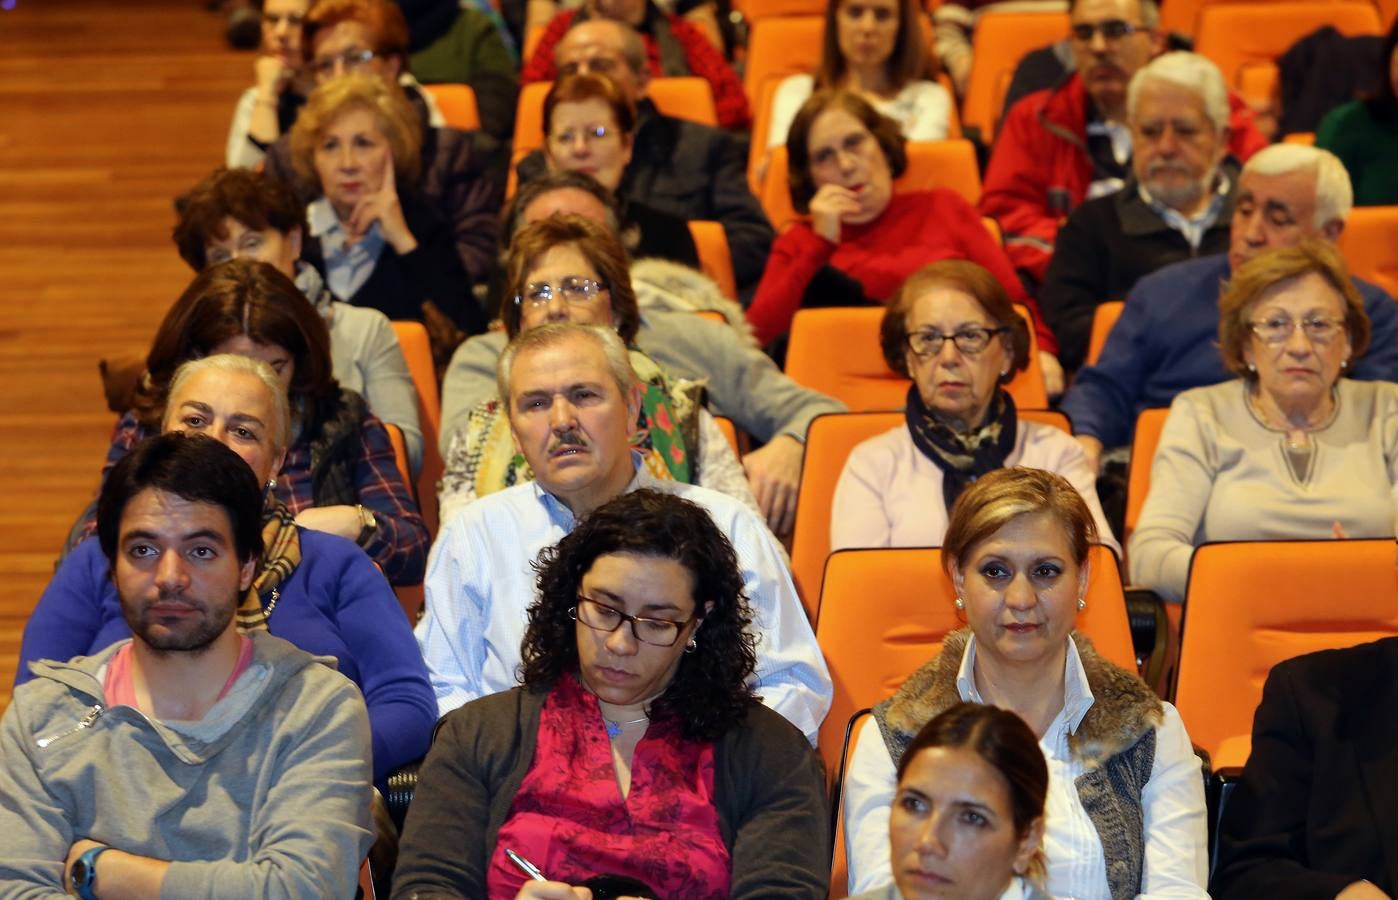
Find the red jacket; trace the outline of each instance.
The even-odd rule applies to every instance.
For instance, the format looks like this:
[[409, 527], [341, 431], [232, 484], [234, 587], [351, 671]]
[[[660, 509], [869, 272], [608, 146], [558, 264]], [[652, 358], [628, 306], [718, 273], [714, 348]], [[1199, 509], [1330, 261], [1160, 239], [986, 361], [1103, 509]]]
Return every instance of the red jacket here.
[[836, 302], [888, 301], [909, 276], [927, 264], [944, 259], [965, 259], [983, 266], [1002, 284], [1012, 301], [1025, 304], [1031, 311], [1041, 350], [1057, 352], [1056, 339], [1044, 323], [1032, 299], [1028, 297], [1000, 247], [985, 228], [974, 208], [952, 190], [935, 189], [894, 195], [885, 211], [871, 223], [842, 226], [841, 243], [833, 244], [814, 232], [807, 220], [796, 221], [774, 241], [766, 269], [746, 315], [758, 339], [764, 344], [787, 332], [808, 287], [820, 269], [828, 264], [856, 281], [861, 297], [824, 299]]
[[[694, 25], [673, 14], [664, 14], [672, 33], [683, 50], [690, 75], [704, 78], [709, 84], [713, 95], [719, 127], [732, 129], [743, 128], [750, 124], [750, 113], [746, 96], [735, 72], [722, 55]], [[562, 10], [547, 24], [533, 55], [525, 64], [521, 72], [521, 84], [553, 80], [555, 76], [554, 54], [556, 47], [573, 23], [577, 9]], [[645, 45], [652, 78], [662, 76], [659, 48], [652, 36], [642, 30], [640, 34]]]
[[[1059, 86], [1029, 94], [1012, 107], [998, 132], [986, 174], [980, 212], [997, 220], [1003, 230], [1006, 251], [1016, 268], [1029, 274], [1037, 284], [1043, 281], [1059, 226], [1069, 213], [1085, 199], [1094, 168], [1086, 147], [1087, 94], [1079, 76], [1074, 74]], [[1269, 143], [1254, 125], [1252, 114], [1242, 99], [1230, 93], [1229, 151], [1242, 162]]]

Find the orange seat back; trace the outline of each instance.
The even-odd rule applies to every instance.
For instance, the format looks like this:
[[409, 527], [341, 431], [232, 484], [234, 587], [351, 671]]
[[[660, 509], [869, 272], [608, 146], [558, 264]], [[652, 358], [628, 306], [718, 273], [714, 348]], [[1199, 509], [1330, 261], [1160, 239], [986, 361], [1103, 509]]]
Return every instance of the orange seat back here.
[[1398, 296], [1398, 206], [1377, 206], [1373, 207], [1357, 207], [1352, 210], [1338, 241], [1338, 246], [1352, 274], [1374, 283], [1385, 290], [1392, 296]]
[[691, 220], [688, 224], [689, 230], [697, 251], [701, 270], [716, 283], [725, 297], [734, 300], [738, 297], [729, 244], [721, 223], [707, 220]]
[[[1323, 649], [1344, 647], [1398, 634], [1398, 576], [1393, 539], [1248, 542], [1205, 544], [1194, 551], [1187, 587], [1175, 702], [1193, 742], [1214, 754], [1216, 764], [1241, 765], [1247, 749], [1254, 715], [1267, 674], [1276, 662]], [[1231, 758], [1218, 759], [1220, 747], [1232, 737]]]
[[[884, 309], [873, 307], [831, 307], [799, 310], [793, 319], [785, 368], [789, 377], [805, 386], [843, 401], [851, 411], [902, 409], [910, 380], [889, 369], [881, 351], [879, 328]], [[1006, 388], [1021, 409], [1036, 409], [1048, 407], [1047, 395], [1037, 351], [1037, 339], [1031, 326], [1030, 365], [1025, 371], [1017, 373]], [[1024, 307], [1016, 305], [1016, 309], [1028, 320], [1029, 315]]]
[[[965, 138], [942, 141], [906, 143], [908, 165], [903, 174], [893, 182], [893, 191], [897, 193], [943, 188], [955, 191], [974, 207], [980, 200], [981, 184], [974, 146]], [[779, 230], [799, 217], [791, 203], [786, 146], [772, 148], [767, 174], [762, 184], [759, 200], [774, 228]]]
[[[816, 627], [817, 639], [829, 667], [834, 687], [833, 704], [819, 732], [818, 748], [831, 772], [837, 767], [845, 723], [855, 710], [878, 703], [896, 691], [906, 678], [938, 652], [946, 635], [964, 625], [964, 616], [954, 608], [955, 590], [942, 570], [941, 551], [934, 548], [841, 550], [828, 557], [822, 589], [821, 614]], [[1089, 556], [1091, 570], [1085, 608], [1078, 616], [1076, 628], [1091, 639], [1103, 657], [1133, 673], [1137, 671], [1117, 559], [1109, 548], [1094, 544]]]
[[[851, 452], [860, 443], [904, 423], [903, 412], [858, 412], [822, 415], [813, 420], [808, 429], [791, 550], [793, 576], [811, 622], [818, 622], [822, 577], [830, 551], [831, 514], [835, 487]], [[1051, 425], [1071, 434], [1070, 422], [1064, 413], [1048, 410], [1018, 410], [1021, 420]]]
[[1124, 531], [1121, 542], [1124, 548], [1139, 519], [1140, 513], [1149, 492], [1151, 470], [1156, 451], [1169, 409], [1164, 407], [1145, 409], [1138, 415], [1133, 432], [1130, 461], [1128, 466], [1126, 507], [1124, 517]]
[[436, 487], [445, 468], [439, 448], [441, 421], [440, 395], [427, 332], [421, 323], [409, 321], [393, 321], [392, 324], [407, 363], [408, 369], [416, 390], [419, 425], [423, 438], [423, 455], [421, 469], [415, 486], [420, 510], [430, 533], [435, 536], [439, 525]]
[[449, 127], [460, 130], [478, 130], [480, 126], [479, 112], [474, 91], [468, 84], [427, 84], [422, 86], [433, 99]]
[[[1163, 30], [1193, 37], [1198, 31], [1200, 14], [1205, 7], [1213, 5], [1228, 4], [1234, 5], [1250, 3], [1261, 5], [1271, 5], [1276, 0], [1167, 0], [1161, 5], [1159, 26]], [[1393, 0], [1379, 0], [1378, 4], [1382, 16], [1382, 6], [1389, 5], [1398, 8], [1398, 3]], [[1391, 16], [1384, 17], [1385, 22], [1392, 21]], [[1334, 2], [1334, 0], [1317, 0], [1317, 2]]]
[[740, 455], [740, 450], [738, 436], [736, 427], [734, 423], [730, 418], [721, 416], [714, 416], [715, 423], [728, 442], [735, 455]]
[[973, 58], [961, 115], [963, 128], [977, 127], [985, 143], [989, 144], [997, 126], [1006, 89], [1015, 68], [1027, 53], [1066, 38], [1069, 33], [1069, 18], [1067, 12], [1003, 12], [989, 11], [978, 17], [973, 35]]
[[1195, 51], [1216, 63], [1228, 85], [1254, 103], [1266, 101], [1267, 97], [1249, 96], [1244, 89], [1259, 90], [1276, 78], [1264, 70], [1275, 70], [1275, 61], [1297, 41], [1322, 26], [1331, 25], [1345, 35], [1382, 34], [1383, 28], [1377, 8], [1367, 0], [1279, 0], [1265, 3], [1251, 2], [1208, 3], [1199, 11]]
[[794, 17], [823, 16], [827, 4], [822, 0], [734, 0], [733, 6], [742, 14], [752, 28], [759, 22], [776, 17]]
[[1108, 301], [1098, 305], [1094, 313], [1087, 354], [1085, 360], [1085, 365], [1095, 365], [1099, 358], [1112, 328], [1120, 316], [1124, 307], [1124, 301]]

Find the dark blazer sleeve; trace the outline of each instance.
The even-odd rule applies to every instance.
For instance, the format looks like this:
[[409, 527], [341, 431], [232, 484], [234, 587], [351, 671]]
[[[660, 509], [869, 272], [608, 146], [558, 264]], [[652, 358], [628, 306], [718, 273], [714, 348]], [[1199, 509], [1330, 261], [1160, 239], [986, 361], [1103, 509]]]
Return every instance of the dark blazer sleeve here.
[[715, 784], [716, 799], [731, 856], [730, 898], [824, 897], [829, 885], [831, 850], [823, 768], [801, 733], [772, 710], [754, 704], [740, 730], [723, 738], [724, 759]]
[[712, 217], [721, 223], [728, 239], [736, 283], [741, 293], [752, 289], [762, 276], [775, 234], [772, 227], [756, 198], [749, 190], [746, 177], [747, 147], [745, 142], [729, 134], [720, 133], [715, 136], [708, 169], [712, 192], [711, 199]]
[[424, 169], [421, 186], [422, 193], [432, 200], [449, 227], [463, 267], [470, 280], [465, 286], [468, 296], [473, 283], [486, 281], [494, 264], [498, 243], [498, 212], [502, 205], [506, 160], [502, 147], [488, 135], [481, 132], [464, 132], [448, 128], [435, 128], [425, 134]]
[[[437, 209], [416, 195], [405, 191], [400, 194], [406, 220], [419, 244], [415, 249], [397, 258], [403, 272], [419, 289], [423, 298], [431, 301], [460, 328], [469, 335], [485, 332], [488, 322], [485, 312], [475, 299], [471, 289], [474, 278], [464, 267], [460, 250], [460, 238], [452, 222], [444, 220]], [[384, 253], [392, 253], [392, 247], [386, 247]]]
[[1039, 307], [1046, 322], [1058, 339], [1060, 362], [1067, 371], [1077, 370], [1084, 364], [1096, 307], [1108, 298], [1106, 281], [1110, 267], [1105, 255], [1109, 252], [1102, 229], [1112, 227], [1119, 229], [1121, 224], [1099, 221], [1100, 205], [1091, 202], [1079, 207], [1058, 231], [1044, 282], [1038, 295]]
[[1210, 889], [1216, 900], [1331, 898], [1349, 884], [1364, 878], [1364, 874], [1336, 872], [1333, 860], [1313, 859], [1316, 830], [1348, 829], [1340, 813], [1361, 788], [1358, 779], [1340, 779], [1350, 785], [1337, 796], [1331, 789], [1337, 780], [1324, 777], [1319, 768], [1343, 763], [1335, 750], [1333, 729], [1323, 725], [1333, 704], [1307, 685], [1310, 676], [1324, 671], [1313, 666], [1314, 658], [1301, 658], [1276, 665], [1269, 676], [1254, 721], [1252, 751], [1240, 782], [1229, 800], [1220, 826], [1218, 859]]

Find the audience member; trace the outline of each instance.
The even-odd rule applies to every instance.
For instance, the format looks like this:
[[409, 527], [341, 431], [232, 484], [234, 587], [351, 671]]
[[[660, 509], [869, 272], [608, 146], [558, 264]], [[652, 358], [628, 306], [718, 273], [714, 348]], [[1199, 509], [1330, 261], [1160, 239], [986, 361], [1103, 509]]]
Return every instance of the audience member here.
[[[909, 275], [929, 262], [949, 258], [967, 259], [988, 269], [1015, 301], [1030, 304], [1005, 256], [970, 205], [952, 190], [942, 189], [894, 194], [891, 183], [907, 166], [904, 142], [895, 122], [882, 116], [857, 93], [822, 90], [811, 96], [794, 119], [788, 141], [791, 204], [799, 212], [811, 216], [783, 232], [773, 246], [772, 256], [747, 315], [764, 344], [786, 333], [797, 309], [802, 306], [860, 305], [885, 302]], [[1048, 379], [1058, 372], [1053, 335], [1036, 320]]]
[[[1130, 171], [1132, 136], [1127, 124], [1127, 87], [1135, 73], [1164, 48], [1164, 36], [1157, 30], [1158, 8], [1154, 0], [1072, 0], [1070, 11], [1076, 73], [1055, 87], [1026, 96], [1012, 108], [999, 129], [986, 174], [981, 212], [998, 220], [1004, 232], [1006, 249], [1015, 267], [1034, 286], [1043, 282], [1060, 223], [1080, 202], [1120, 190]], [[1241, 161], [1269, 143], [1256, 129], [1243, 99], [1229, 96], [1228, 150]]]
[[[1235, 268], [1269, 247], [1292, 246], [1310, 237], [1336, 241], [1351, 208], [1352, 196], [1345, 169], [1332, 154], [1312, 147], [1288, 144], [1266, 148], [1248, 161], [1240, 178], [1231, 225], [1229, 253], [1174, 264], [1143, 278], [1131, 292], [1096, 365], [1080, 370], [1061, 407], [1071, 416], [1076, 435], [1096, 468], [1104, 449], [1128, 444], [1136, 417], [1144, 408], [1167, 406], [1181, 390], [1223, 382], [1230, 377], [1217, 350], [1220, 290]], [[1379, 288], [1354, 278], [1371, 325], [1370, 353], [1353, 361], [1352, 377], [1362, 380], [1398, 380], [1398, 305]]]
[[765, 138], [767, 147], [785, 145], [795, 114], [816, 89], [847, 90], [860, 95], [885, 116], [897, 122], [905, 138], [916, 142], [946, 139], [952, 114], [952, 99], [945, 88], [932, 79], [936, 66], [925, 52], [922, 25], [922, 6], [913, 0], [830, 0], [826, 6], [820, 63], [815, 73], [790, 75], [781, 82], [773, 96], [769, 131]]
[[[343, 538], [298, 526], [274, 493], [264, 493], [261, 533], [263, 546], [238, 608], [238, 627], [245, 632], [267, 631], [317, 656], [335, 658], [338, 670], [360, 687], [366, 700], [373, 740], [375, 780], [383, 786], [391, 769], [421, 758], [428, 746], [437, 711], [427, 674], [406, 620], [386, 580], [364, 553]], [[290, 441], [290, 413], [284, 387], [265, 363], [242, 356], [214, 355], [184, 364], [175, 375], [162, 431], [209, 435], [242, 456], [262, 486], [274, 477]], [[87, 540], [63, 561], [25, 625], [17, 685], [31, 678], [26, 664], [41, 659], [60, 660], [96, 653], [131, 634], [131, 623], [124, 615], [110, 563], [97, 541]]]
[[312, 94], [291, 133], [291, 150], [296, 171], [306, 185], [314, 185], [316, 196], [307, 207], [309, 234], [302, 253], [321, 273], [334, 296], [351, 304], [378, 309], [390, 318], [422, 321], [431, 326], [444, 315], [467, 335], [485, 330], [487, 318], [471, 293], [471, 282], [458, 254], [450, 224], [416, 188], [422, 136], [406, 98], [395, 86], [372, 76], [349, 74], [322, 84]]
[[304, 65], [301, 43], [303, 21], [311, 0], [261, 0], [261, 50], [254, 63], [254, 83], [239, 98], [229, 132], [225, 156], [228, 167], [255, 167], [262, 162], [267, 147], [290, 129], [310, 87], [311, 79]]
[[537, 562], [537, 598], [530, 606], [522, 650], [521, 685], [448, 713], [424, 766], [407, 822], [395, 882], [395, 895], [514, 896], [528, 878], [506, 854], [509, 847], [534, 863], [561, 888], [604, 874], [634, 878], [653, 889], [647, 896], [754, 897], [823, 895], [828, 885], [830, 845], [822, 769], [798, 730], [756, 701], [751, 684], [760, 632], [748, 603], [738, 553], [702, 506], [662, 491], [639, 490], [617, 496], [590, 513]]
[[1103, 541], [1116, 547], [1095, 492], [1095, 476], [1076, 442], [1062, 428], [1019, 420], [1013, 398], [1001, 387], [1029, 365], [1029, 329], [998, 282], [984, 268], [968, 262], [949, 260], [929, 265], [913, 275], [887, 305], [881, 327], [882, 350], [891, 370], [914, 380], [908, 391], [904, 424], [861, 443], [850, 453], [835, 489], [831, 514], [831, 550], [853, 547], [912, 547], [941, 545], [954, 502], [969, 485], [988, 472], [1007, 466], [1031, 466], [1059, 473], [1072, 483], [1090, 507]]
[[1187, 391], [1174, 398], [1151, 469], [1151, 489], [1130, 542], [1131, 581], [1176, 602], [1183, 601], [1193, 549], [1204, 542], [1339, 537], [1394, 537], [1398, 479], [1398, 386], [1388, 381], [1357, 382], [1343, 376], [1368, 345], [1370, 329], [1363, 302], [1336, 250], [1325, 242], [1311, 241], [1298, 246], [1268, 251], [1239, 266], [1219, 302], [1219, 343], [1223, 364], [1237, 379]]
[[[582, 73], [605, 75], [617, 84], [636, 106], [638, 123], [631, 156], [616, 192], [625, 202], [638, 201], [657, 210], [688, 220], [713, 220], [721, 223], [729, 244], [738, 290], [747, 296], [762, 275], [774, 233], [746, 180], [747, 141], [718, 129], [662, 114], [645, 95], [651, 75], [643, 42], [631, 27], [610, 19], [594, 19], [576, 23], [556, 46], [554, 57], [559, 77]], [[518, 168], [522, 184], [546, 168], [541, 152], [528, 155]]]
[[889, 815], [896, 791], [895, 771], [915, 734], [933, 717], [959, 702], [991, 703], [1020, 715], [1038, 738], [1049, 768], [1046, 826], [1047, 894], [1060, 897], [1206, 896], [1207, 840], [1201, 767], [1176, 709], [1160, 700], [1138, 676], [1102, 658], [1073, 627], [1089, 581], [1088, 550], [1096, 536], [1092, 513], [1066, 480], [1038, 469], [1016, 468], [991, 471], [964, 492], [953, 509], [941, 558], [970, 628], [949, 634], [938, 654], [873, 711], [877, 727], [865, 727], [857, 740], [846, 781], [845, 820], [851, 893], [889, 882]]
[[[577, 171], [595, 179], [608, 190], [617, 191], [635, 150], [637, 123], [635, 107], [626, 93], [606, 76], [583, 74], [563, 77], [554, 82], [543, 104], [544, 151], [550, 172]], [[663, 257], [697, 269], [699, 264], [698, 253], [687, 222], [683, 217], [654, 209], [633, 198], [620, 207], [625, 228], [637, 231], [636, 254]]]
[[653, 77], [698, 76], [708, 83], [712, 93], [719, 126], [728, 129], [743, 129], [751, 124], [747, 97], [734, 69], [701, 30], [675, 13], [662, 10], [653, 0], [586, 0], [579, 7], [560, 10], [547, 24], [521, 74], [523, 83], [549, 81], [566, 72], [564, 61], [555, 53], [571, 29], [582, 22], [604, 20], [618, 22], [635, 31], [643, 45], [643, 68]]
[[333, 378], [343, 387], [363, 396], [372, 414], [401, 431], [413, 472], [420, 468], [423, 440], [417, 416], [415, 389], [403, 354], [389, 320], [381, 312], [336, 301], [315, 268], [299, 260], [305, 226], [304, 211], [289, 188], [272, 177], [251, 170], [220, 168], [197, 184], [177, 202], [179, 217], [173, 236], [181, 256], [196, 272], [235, 258], [248, 258], [271, 264], [292, 279], [325, 320], [329, 330]]
[[1398, 890], [1391, 860], [1398, 854], [1398, 842], [1391, 828], [1390, 801], [1396, 784], [1391, 759], [1398, 742], [1392, 710], [1398, 707], [1398, 638], [1389, 638], [1348, 648], [1316, 652], [1278, 663], [1268, 674], [1252, 732], [1251, 752], [1241, 778], [1229, 798], [1219, 828], [1217, 863], [1211, 884], [1212, 895], [1222, 900], [1275, 896], [1335, 897], [1339, 900], [1386, 900]]
[[910, 741], [897, 767], [897, 786], [889, 817], [889, 837], [894, 883], [860, 894], [851, 900], [905, 900], [946, 895], [1004, 900], [1048, 900], [1041, 887], [1046, 872], [1042, 847], [1049, 773], [1034, 734], [1016, 714], [991, 706], [959, 702], [927, 722]]
[[964, 97], [967, 92], [973, 59], [973, 39], [975, 28], [984, 15], [1001, 11], [1014, 12], [1064, 12], [1067, 8], [1069, 0], [945, 0], [931, 10], [934, 33], [934, 50], [938, 60], [953, 82], [957, 94]]
[[[788, 535], [793, 524], [807, 429], [817, 414], [845, 411], [842, 403], [794, 383], [764, 354], [732, 328], [683, 311], [675, 312], [643, 306], [633, 343], [675, 377], [706, 382], [706, 398], [716, 414], [725, 416], [764, 445], [741, 458], [750, 487], [774, 533]], [[442, 419], [442, 452], [449, 455], [453, 437], [465, 429], [470, 411], [480, 403], [496, 397], [495, 366], [507, 340], [503, 333], [495, 331], [466, 340], [453, 358], [444, 381]], [[509, 233], [556, 213], [577, 214], [614, 230], [618, 226], [609, 195], [596, 182], [571, 174], [545, 176], [522, 186], [506, 219]], [[642, 278], [647, 261], [632, 264], [631, 277], [639, 299], [645, 292], [656, 293]], [[680, 287], [688, 293], [700, 275], [691, 272]], [[666, 285], [671, 288], [679, 279], [667, 271]]]
[[1356, 206], [1398, 205], [1398, 20], [1394, 20], [1383, 45], [1381, 78], [1377, 79], [1378, 88], [1374, 95], [1348, 103], [1331, 110], [1319, 124], [1316, 134], [1315, 146], [1331, 151], [1341, 160], [1349, 174], [1354, 190]]
[[416, 629], [443, 715], [467, 701], [514, 686], [526, 611], [533, 595], [529, 564], [539, 552], [571, 531], [576, 521], [613, 497], [648, 486], [704, 505], [737, 550], [760, 641], [753, 684], [764, 701], [812, 739], [831, 702], [829, 675], [792, 583], [783, 552], [759, 517], [738, 501], [701, 487], [655, 479], [630, 448], [629, 434], [639, 412], [639, 389], [622, 339], [610, 328], [561, 323], [532, 328], [515, 338], [498, 362], [499, 396], [506, 399], [511, 429], [536, 479], [475, 501], [446, 524], [434, 549], [426, 583], [427, 612]]
[[[675, 378], [633, 344], [640, 316], [627, 272], [625, 252], [608, 229], [579, 216], [554, 216], [523, 228], [514, 236], [506, 263], [507, 300], [501, 314], [508, 338], [551, 321], [612, 327], [628, 346], [631, 365], [641, 385], [640, 410], [631, 436], [633, 449], [641, 454], [652, 477], [702, 485], [735, 498], [758, 510], [734, 451], [702, 403], [703, 383]], [[533, 473], [513, 438], [503, 397], [494, 397], [472, 408], [464, 428], [452, 435], [439, 488], [441, 521], [449, 521], [459, 509], [483, 496], [532, 479]]]
[[291, 399], [293, 425], [285, 459], [267, 483], [301, 526], [343, 536], [364, 548], [393, 584], [417, 584], [422, 579], [430, 536], [399, 470], [388, 434], [357, 393], [341, 388], [332, 376], [328, 333], [324, 321], [292, 282], [270, 265], [250, 260], [234, 260], [201, 272], [166, 314], [147, 357], [147, 368], [132, 408], [117, 421], [103, 474], [128, 450], [157, 429], [167, 413], [169, 388], [177, 368], [187, 361], [219, 353], [235, 353], [263, 360], [273, 367]]
[[134, 450], [114, 470], [99, 499], [100, 542], [131, 637], [91, 657], [34, 663], [35, 680], [18, 688], [0, 724], [0, 827], [5, 835], [0, 888], [6, 896], [299, 896], [352, 896], [361, 862], [370, 844], [369, 722], [355, 686], [307, 653], [267, 633], [241, 634], [234, 615], [251, 583], [262, 548], [260, 484], [242, 459], [209, 437], [155, 437]]
[[512, 139], [518, 91], [518, 54], [508, 45], [506, 24], [490, 4], [464, 4], [458, 0], [396, 0], [408, 25], [407, 66], [418, 81], [429, 84], [463, 84], [470, 88], [475, 98], [482, 130], [504, 144]]
[[1066, 370], [1076, 370], [1085, 362], [1095, 309], [1104, 302], [1123, 299], [1141, 277], [1174, 262], [1227, 251], [1238, 166], [1231, 158], [1226, 160], [1229, 111], [1226, 86], [1216, 66], [1202, 56], [1175, 51], [1155, 58], [1132, 77], [1128, 93], [1127, 113], [1134, 152], [1131, 159], [1132, 175], [1120, 191], [1087, 201], [1072, 212], [1058, 232], [1044, 283], [1037, 298], [1045, 319], [1059, 340], [1059, 357]]

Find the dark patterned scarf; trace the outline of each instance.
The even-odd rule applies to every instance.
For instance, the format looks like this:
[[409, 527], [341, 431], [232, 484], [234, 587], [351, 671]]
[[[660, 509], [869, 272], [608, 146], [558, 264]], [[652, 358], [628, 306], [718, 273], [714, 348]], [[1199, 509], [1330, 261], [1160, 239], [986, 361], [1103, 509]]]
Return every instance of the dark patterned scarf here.
[[963, 490], [981, 476], [1002, 467], [1015, 446], [1017, 427], [1016, 407], [1009, 394], [997, 387], [984, 421], [975, 430], [961, 433], [934, 418], [923, 402], [917, 387], [914, 383], [909, 389], [905, 413], [906, 423], [915, 446], [943, 472], [943, 493], [948, 513]]
[[[299, 534], [292, 515], [280, 502], [269, 496], [263, 519], [262, 535], [264, 547], [254, 579], [241, 601], [236, 614], [238, 630], [242, 633], [267, 630], [267, 621], [278, 603], [282, 586], [290, 577], [301, 560]], [[268, 598], [265, 605], [263, 599], [265, 594]]]

